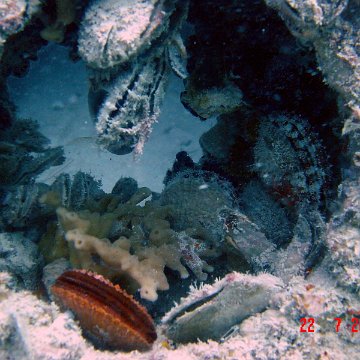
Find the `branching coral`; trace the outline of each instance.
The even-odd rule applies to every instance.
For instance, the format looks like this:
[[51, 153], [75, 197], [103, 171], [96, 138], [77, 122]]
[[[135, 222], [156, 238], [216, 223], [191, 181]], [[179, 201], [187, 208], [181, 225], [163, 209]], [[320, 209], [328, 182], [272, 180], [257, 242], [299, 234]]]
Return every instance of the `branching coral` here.
[[174, 246], [170, 244], [165, 244], [159, 247], [138, 248], [133, 256], [130, 252], [131, 244], [127, 238], [123, 237], [112, 243], [107, 239], [100, 239], [94, 236], [86, 234], [90, 225], [89, 221], [82, 219], [74, 213], [68, 212], [63, 208], [58, 208], [57, 213], [61, 221], [69, 226], [70, 225], [77, 227], [67, 231], [65, 236], [68, 242], [73, 242], [75, 247], [79, 252], [78, 256], [81, 263], [81, 267], [91, 267], [93, 261], [91, 255], [95, 254], [99, 255], [103, 262], [115, 272], [122, 273], [126, 273], [140, 285], [140, 296], [152, 301], [157, 299], [157, 290], [167, 290], [169, 285], [164, 274], [164, 267], [167, 266], [172, 269], [178, 271], [183, 278], [187, 277], [188, 273], [180, 261], [181, 255], [178, 249]]
[[[210, 272], [214, 269], [207, 264], [203, 257], [210, 257], [219, 254], [209, 248], [209, 243], [205, 241], [207, 233], [190, 227], [178, 232], [172, 229], [169, 221], [174, 215], [173, 209], [169, 206], [162, 206], [150, 201], [143, 206], [137, 205], [151, 194], [150, 190], [146, 188], [139, 188], [126, 202], [120, 203], [116, 194], [105, 195], [97, 202], [93, 201], [87, 205], [92, 211], [87, 210], [71, 211], [61, 206], [57, 208], [57, 214], [61, 228], [48, 227], [48, 233], [44, 235], [41, 244], [42, 250], [46, 249], [48, 262], [60, 256], [69, 256], [71, 264], [75, 267], [95, 271], [111, 278], [125, 278], [133, 289], [140, 287], [140, 296], [152, 301], [157, 300], [157, 290], [168, 290], [169, 285], [164, 272], [165, 266], [179, 273], [181, 278], [189, 277], [189, 273], [181, 261], [201, 280], [205, 280], [207, 276], [206, 272]], [[44, 203], [50, 202], [54, 204], [54, 193], [50, 192], [41, 198]], [[70, 245], [65, 245], [62, 232]]]

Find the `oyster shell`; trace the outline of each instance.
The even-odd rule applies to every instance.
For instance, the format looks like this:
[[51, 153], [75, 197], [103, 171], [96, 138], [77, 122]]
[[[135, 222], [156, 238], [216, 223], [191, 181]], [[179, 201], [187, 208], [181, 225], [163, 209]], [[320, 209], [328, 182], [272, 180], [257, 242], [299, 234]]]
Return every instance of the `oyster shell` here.
[[165, 0], [153, 1], [102, 0], [93, 2], [87, 10], [83, 20], [79, 36], [79, 53], [89, 67], [90, 88], [89, 95], [89, 106], [95, 120], [100, 142], [111, 152], [117, 154], [125, 154], [135, 150], [136, 155], [141, 153], [143, 146], [151, 131], [152, 125], [158, 118], [170, 67], [174, 69], [175, 73], [182, 77], [186, 77], [186, 50], [179, 34], [179, 30], [186, 16], [188, 7], [188, 1]]
[[151, 131], [151, 126], [157, 119], [160, 113], [160, 106], [163, 96], [169, 69], [163, 53], [159, 53], [158, 56], [154, 56], [145, 63], [135, 64], [130, 70], [120, 73], [116, 79], [112, 83], [108, 93], [98, 112], [96, 128], [100, 136], [100, 142], [104, 144], [109, 151], [116, 154], [125, 154], [131, 152], [136, 145], [140, 150]]
[[79, 53], [83, 59], [91, 68], [100, 69], [108, 69], [130, 60], [146, 50], [154, 46], [153, 42], [156, 38], [161, 41], [160, 36], [168, 33], [171, 29], [171, 17], [175, 10], [176, 1], [152, 0], [143, 1], [115, 0], [98, 0], [92, 2], [88, 8], [82, 21], [79, 36]]
[[197, 289], [193, 287], [189, 295], [185, 298], [165, 315], [161, 322], [166, 326], [167, 335], [173, 340], [180, 343], [194, 342], [198, 340], [205, 341], [209, 339], [220, 340], [228, 331], [231, 327], [240, 323], [246, 318], [259, 312], [263, 311], [272, 305], [276, 298], [275, 295], [281, 291], [283, 287], [283, 283], [280, 279], [268, 274], [263, 274], [256, 276], [246, 275], [234, 272], [227, 275], [222, 279], [217, 281], [211, 285], [204, 285]]

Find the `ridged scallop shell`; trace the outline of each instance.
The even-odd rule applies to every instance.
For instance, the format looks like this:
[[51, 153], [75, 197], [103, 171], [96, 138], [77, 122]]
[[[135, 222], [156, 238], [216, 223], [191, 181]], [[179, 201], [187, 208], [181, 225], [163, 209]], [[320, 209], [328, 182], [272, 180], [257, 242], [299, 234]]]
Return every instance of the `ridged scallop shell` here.
[[83, 330], [89, 337], [97, 340], [101, 345], [105, 345], [110, 348], [125, 351], [138, 350], [142, 351], [149, 350], [157, 337], [154, 323], [144, 307], [143, 307], [117, 285], [115, 285], [101, 276], [93, 273], [82, 270], [70, 270], [63, 273], [56, 281], [52, 288], [52, 292], [56, 300], [62, 307], [71, 309], [75, 314]]

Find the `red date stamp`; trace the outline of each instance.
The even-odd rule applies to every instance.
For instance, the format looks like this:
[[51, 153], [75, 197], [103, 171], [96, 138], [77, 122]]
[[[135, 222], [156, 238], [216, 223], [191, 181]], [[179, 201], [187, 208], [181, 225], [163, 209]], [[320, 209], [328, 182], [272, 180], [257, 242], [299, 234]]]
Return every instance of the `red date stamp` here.
[[[351, 324], [347, 323], [348, 324], [343, 324], [343, 319], [339, 317], [335, 317], [337, 318], [334, 318], [334, 328], [337, 333], [341, 330], [342, 326], [346, 326], [347, 329], [351, 330], [352, 333], [359, 333], [360, 331], [360, 318], [356, 317], [351, 318]], [[311, 333], [315, 332], [315, 319], [312, 317], [304, 317], [300, 319], [300, 324], [301, 324], [299, 329], [301, 333]]]
[[306, 317], [300, 319], [301, 326], [300, 327], [300, 332], [313, 332], [315, 331], [314, 328], [315, 321], [314, 318], [310, 317], [306, 318]]

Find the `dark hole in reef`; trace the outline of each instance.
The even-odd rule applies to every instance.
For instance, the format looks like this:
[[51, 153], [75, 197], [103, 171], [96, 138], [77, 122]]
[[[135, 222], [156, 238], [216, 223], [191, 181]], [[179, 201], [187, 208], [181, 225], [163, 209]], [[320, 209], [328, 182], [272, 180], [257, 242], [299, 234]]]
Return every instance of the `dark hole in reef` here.
[[[328, 175], [322, 191], [320, 209], [327, 220], [330, 215], [329, 203], [336, 197], [337, 187], [341, 180], [342, 149], [344, 144], [341, 134], [343, 122], [337, 108], [337, 93], [325, 85], [322, 75], [318, 70], [315, 53], [309, 48], [305, 48], [296, 41], [276, 12], [266, 6], [264, 2], [259, 0], [238, 2], [231, 4], [224, 0], [216, 2], [208, 0], [201, 2], [191, 2], [188, 21], [194, 26], [194, 33], [187, 40], [187, 48], [189, 53], [188, 68], [190, 76], [185, 85], [185, 92], [191, 95], [192, 85], [196, 91], [222, 85], [225, 79], [230, 81], [242, 90], [246, 106], [236, 114], [224, 115], [231, 118], [232, 123], [238, 133], [229, 149], [227, 159], [220, 161], [206, 153], [202, 160], [202, 167], [206, 170], [214, 171], [231, 181], [239, 190], [252, 179], [252, 150], [258, 129], [256, 123], [258, 115], [265, 116], [276, 113], [281, 113], [305, 119], [309, 123], [313, 133], [321, 142], [322, 154], [318, 154], [324, 162]], [[196, 115], [198, 110], [186, 102], [185, 107]]]
[[94, 264], [99, 265], [103, 263], [102, 260], [98, 254], [93, 254], [92, 253], [91, 258], [94, 263]]
[[127, 122], [128, 123], [124, 124], [124, 128], [127, 129], [131, 129], [134, 125], [135, 124], [131, 121], [127, 121]]

